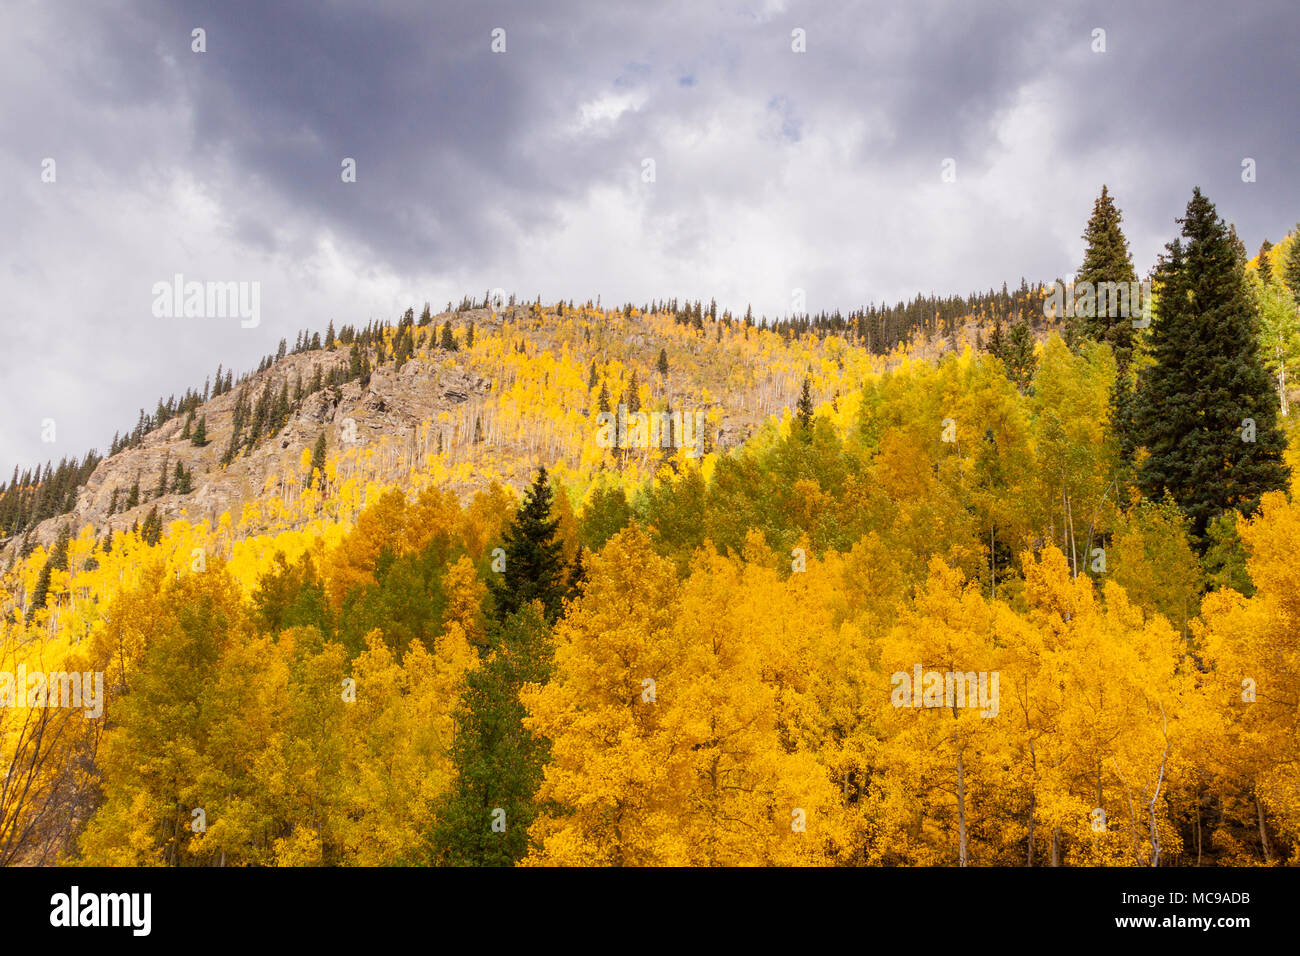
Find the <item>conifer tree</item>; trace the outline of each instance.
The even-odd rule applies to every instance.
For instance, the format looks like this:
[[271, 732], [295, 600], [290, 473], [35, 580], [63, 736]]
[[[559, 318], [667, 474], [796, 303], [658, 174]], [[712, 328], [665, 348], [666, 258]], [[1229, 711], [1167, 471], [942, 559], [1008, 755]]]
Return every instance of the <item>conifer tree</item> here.
[[159, 483], [155, 492], [155, 497], [161, 497], [167, 494], [170, 474], [169, 466], [170, 464], [168, 451], [164, 456], [160, 474]]
[[512, 866], [525, 856], [529, 848], [528, 829], [538, 813], [534, 800], [550, 749], [547, 741], [525, 729], [522, 722], [526, 712], [519, 699], [519, 690], [526, 684], [544, 683], [549, 677], [552, 655], [550, 633], [534, 604], [510, 614], [490, 628], [488, 653], [481, 666], [467, 674], [464, 695], [456, 711], [451, 756], [456, 775], [452, 789], [435, 803], [425, 845], [426, 861], [438, 865], [471, 866]]
[[1298, 304], [1300, 304], [1300, 224], [1298, 224], [1290, 242], [1287, 257], [1283, 265], [1283, 282]]
[[325, 479], [324, 472], [326, 461], [326, 441], [324, 431], [318, 437], [314, 447], [311, 462], [311, 474], [317, 482], [319, 487], [323, 488]]
[[155, 504], [150, 510], [140, 531], [142, 541], [149, 545], [155, 545], [161, 540], [162, 523]]
[[201, 415], [198, 419], [191, 437], [191, 444], [197, 447], [204, 447], [209, 443], [206, 434], [206, 415]]
[[657, 370], [661, 376], [667, 376], [669, 369], [669, 364], [665, 349], [661, 348], [657, 362]]
[[446, 351], [454, 352], [458, 350], [457, 343], [451, 325], [450, 320], [447, 320], [442, 327], [439, 345], [440, 348]]
[[1026, 392], [1033, 378], [1037, 365], [1034, 348], [1034, 339], [1027, 323], [1019, 322], [1010, 329], [1001, 353], [1007, 376], [1022, 393]]
[[1272, 281], [1271, 255], [1272, 244], [1266, 237], [1262, 243], [1257, 256], [1257, 271], [1258, 277], [1262, 283], [1267, 284]]
[[811, 395], [809, 377], [804, 377], [802, 385], [801, 395], [797, 405], [796, 419], [801, 430], [806, 433], [810, 433], [812, 426], [814, 414], [814, 408]]
[[1276, 425], [1278, 405], [1258, 349], [1256, 323], [1240, 257], [1228, 230], [1213, 205], [1197, 187], [1187, 207], [1180, 237], [1170, 243], [1157, 271], [1158, 307], [1151, 334], [1152, 365], [1144, 370], [1135, 403], [1136, 438], [1149, 454], [1139, 468], [1138, 484], [1149, 499], [1159, 500], [1168, 495], [1187, 512], [1195, 538], [1204, 547], [1209, 523], [1231, 508], [1250, 514], [1264, 492], [1287, 487], [1287, 470], [1281, 458], [1286, 439]]
[[635, 370], [633, 370], [629, 382], [627, 400], [627, 406], [629, 414], [633, 414], [640, 411], [641, 406], [639, 395], [639, 387]]
[[[1096, 305], [1091, 316], [1085, 316], [1080, 319], [1070, 318], [1068, 328], [1080, 331], [1084, 336], [1109, 344], [1115, 353], [1117, 365], [1121, 372], [1127, 368], [1132, 348], [1132, 315], [1111, 316], [1109, 312], [1122, 310], [1108, 308], [1101, 292], [1107, 283], [1122, 283], [1126, 286], [1137, 280], [1126, 240], [1121, 229], [1122, 215], [1104, 184], [1082, 238], [1088, 242], [1083, 262], [1075, 278], [1076, 285], [1085, 282], [1091, 283], [1096, 293]], [[1129, 302], [1129, 312], [1134, 311], [1135, 303]]]
[[505, 569], [489, 579], [489, 588], [494, 598], [499, 617], [503, 620], [535, 600], [542, 601], [546, 622], [551, 623], [559, 615], [564, 594], [564, 566], [561, 544], [555, 535], [560, 520], [552, 511], [553, 495], [545, 468], [541, 466], [506, 532], [503, 547], [505, 554]]

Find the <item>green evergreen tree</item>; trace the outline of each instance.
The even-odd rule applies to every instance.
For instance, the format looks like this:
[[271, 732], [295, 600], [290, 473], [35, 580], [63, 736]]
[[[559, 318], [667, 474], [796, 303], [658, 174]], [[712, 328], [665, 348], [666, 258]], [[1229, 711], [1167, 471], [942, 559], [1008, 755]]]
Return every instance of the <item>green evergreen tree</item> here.
[[668, 358], [666, 354], [666, 349], [661, 348], [657, 362], [656, 368], [661, 376], [667, 376], [669, 369], [669, 365]]
[[68, 567], [68, 548], [70, 541], [70, 532], [66, 526], [59, 530], [55, 543], [41, 570], [33, 587], [32, 596], [25, 615], [25, 623], [31, 623], [36, 611], [47, 607], [48, 591], [52, 573], [56, 570], [63, 571]]
[[809, 377], [804, 377], [802, 384], [801, 396], [798, 401], [796, 417], [799, 428], [806, 434], [810, 434], [813, 422], [814, 412], [814, 407], [811, 394]]
[[191, 444], [197, 447], [203, 447], [207, 445], [208, 441], [206, 433], [206, 415], [201, 415], [198, 419], [191, 437]]
[[1123, 283], [1126, 287], [1137, 280], [1126, 239], [1121, 229], [1122, 215], [1104, 184], [1082, 238], [1087, 242], [1084, 260], [1075, 278], [1076, 285], [1085, 282], [1091, 283], [1096, 293], [1096, 305], [1092, 315], [1070, 320], [1066, 328], [1072, 328], [1093, 340], [1109, 344], [1115, 353], [1117, 365], [1121, 371], [1127, 369], [1132, 350], [1132, 322], [1136, 315], [1136, 304], [1128, 300], [1128, 314], [1111, 316], [1110, 311], [1126, 311], [1108, 308], [1101, 291], [1106, 283]]
[[1266, 238], [1262, 243], [1257, 256], [1257, 271], [1258, 277], [1262, 283], [1267, 284], [1272, 281], [1271, 255], [1272, 243]]
[[1300, 304], [1300, 224], [1298, 224], [1291, 240], [1286, 260], [1283, 264], [1283, 282], [1298, 304]]
[[160, 474], [159, 483], [155, 491], [155, 497], [161, 497], [167, 494], [169, 485], [170, 469], [169, 452], [164, 455]]
[[326, 441], [324, 431], [318, 437], [313, 450], [311, 462], [311, 474], [318, 487], [323, 489], [325, 480], [326, 448]]
[[629, 415], [640, 411], [641, 405], [639, 395], [639, 385], [637, 379], [636, 371], [633, 369], [629, 383], [627, 397], [627, 406]]
[[1001, 359], [1005, 344], [1005, 337], [1001, 317], [995, 317], [993, 329], [987, 342], [987, 351], [993, 356]]
[[490, 577], [489, 585], [500, 619], [516, 613], [534, 600], [542, 601], [546, 622], [553, 622], [559, 615], [564, 594], [564, 566], [561, 545], [556, 536], [559, 518], [552, 513], [553, 495], [545, 468], [541, 466], [507, 530], [502, 547], [505, 553], [505, 570]]
[[439, 345], [440, 348], [446, 351], [454, 352], [458, 350], [457, 343], [451, 325], [450, 320], [447, 320], [442, 327]]
[[1011, 327], [1002, 350], [1002, 357], [1007, 377], [1023, 394], [1027, 391], [1035, 374], [1037, 363], [1032, 332], [1026, 322], [1019, 322]]
[[534, 799], [549, 755], [549, 743], [523, 728], [524, 709], [518, 694], [524, 683], [544, 683], [549, 677], [552, 655], [550, 634], [535, 605], [529, 605], [490, 626], [488, 653], [481, 666], [467, 675], [464, 693], [456, 712], [456, 727], [450, 753], [457, 777], [451, 790], [433, 806], [432, 824], [425, 840], [425, 862], [437, 865], [472, 866], [512, 866], [525, 856], [529, 848], [528, 829], [539, 811]]
[[160, 541], [162, 532], [162, 522], [155, 504], [150, 510], [140, 531], [142, 541], [149, 545], [156, 545]]
[[1151, 331], [1152, 364], [1143, 371], [1133, 413], [1137, 442], [1149, 452], [1138, 471], [1138, 485], [1151, 501], [1171, 497], [1188, 515], [1195, 538], [1205, 547], [1209, 523], [1232, 508], [1249, 515], [1257, 505], [1261, 494], [1287, 486], [1288, 472], [1282, 458], [1286, 440], [1276, 425], [1278, 402], [1259, 352], [1255, 317], [1240, 258], [1231, 235], [1212, 204], [1197, 187], [1187, 207], [1180, 237], [1170, 243], [1157, 271], [1158, 307]]

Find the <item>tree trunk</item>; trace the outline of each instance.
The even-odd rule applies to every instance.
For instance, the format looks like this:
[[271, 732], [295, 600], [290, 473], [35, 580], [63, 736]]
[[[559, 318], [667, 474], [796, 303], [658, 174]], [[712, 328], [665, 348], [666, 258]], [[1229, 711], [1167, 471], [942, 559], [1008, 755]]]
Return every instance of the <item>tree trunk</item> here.
[[965, 799], [964, 766], [962, 752], [958, 750], [957, 771], [958, 805], [959, 815], [959, 866], [963, 867], [967, 866], [968, 856], [965, 810], [964, 797]]
[[1257, 793], [1255, 795], [1255, 804], [1257, 811], [1258, 828], [1261, 841], [1261, 847], [1265, 862], [1269, 863], [1273, 863], [1273, 852], [1267, 833], [1264, 812]]

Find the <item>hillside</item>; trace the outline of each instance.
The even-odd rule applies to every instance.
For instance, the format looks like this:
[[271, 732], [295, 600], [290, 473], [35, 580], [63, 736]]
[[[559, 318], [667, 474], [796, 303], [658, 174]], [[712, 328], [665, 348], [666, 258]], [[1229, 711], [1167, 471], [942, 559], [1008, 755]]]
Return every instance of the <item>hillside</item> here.
[[[985, 311], [1001, 307], [1007, 324], [1032, 317], [1038, 340], [1057, 327], [1041, 315], [1041, 295], [1025, 288], [1015, 297], [1005, 291], [936, 306], [932, 325], [915, 328], [900, 346], [883, 351], [877, 346], [889, 324], [880, 316], [874, 341], [869, 324], [821, 317], [808, 325], [759, 323], [703, 313], [698, 329], [678, 313], [557, 306], [463, 308], [415, 320], [413, 315], [375, 333], [375, 345], [364, 347], [367, 375], [312, 389], [312, 379], [348, 378], [352, 356], [347, 342], [286, 353], [219, 394], [139, 435], [136, 443], [101, 460], [75, 492], [75, 505], [0, 542], [0, 564], [10, 564], [21, 549], [51, 545], [61, 529], [76, 533], [89, 524], [101, 535], [140, 526], [155, 508], [160, 519], [216, 523], [230, 512], [241, 533], [299, 526], [331, 500], [349, 514], [362, 503], [366, 484], [444, 485], [464, 500], [495, 480], [520, 492], [540, 460], [581, 491], [598, 471], [613, 469], [633, 488], [666, 460], [657, 448], [607, 456], [596, 449], [600, 388], [614, 413], [627, 399], [635, 372], [639, 408], [703, 412], [709, 450], [721, 452], [737, 447], [769, 416], [793, 411], [805, 373], [819, 404], [856, 391], [866, 375], [899, 364], [904, 354], [928, 359], [978, 343], [994, 324]], [[223, 463], [233, 435], [237, 405], [300, 389], [281, 425]], [[326, 493], [304, 500], [310, 477], [304, 459], [324, 434], [328, 461]], [[171, 485], [178, 465], [188, 473], [192, 491], [156, 494], [165, 468]], [[182, 433], [202, 418], [208, 442], [200, 447]], [[449, 322], [457, 350], [438, 347], [441, 328]], [[410, 330], [410, 357], [396, 362], [400, 338]], [[915, 317], [925, 302], [897, 308]], [[138, 504], [126, 506], [131, 486], [138, 486]], [[666, 375], [656, 368], [661, 349], [668, 362]], [[474, 345], [463, 344], [472, 324]]]

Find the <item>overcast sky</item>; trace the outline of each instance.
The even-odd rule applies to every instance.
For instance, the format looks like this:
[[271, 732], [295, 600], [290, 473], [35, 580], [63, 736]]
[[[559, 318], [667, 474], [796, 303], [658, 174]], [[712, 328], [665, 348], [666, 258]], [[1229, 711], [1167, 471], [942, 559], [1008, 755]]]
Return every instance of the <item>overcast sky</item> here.
[[[300, 328], [391, 319], [427, 300], [436, 308], [496, 286], [532, 298], [643, 302], [654, 297], [717, 298], [720, 307], [784, 315], [801, 288], [812, 312], [1070, 275], [1082, 260], [1081, 232], [1102, 182], [1118, 197], [1138, 271], [1146, 274], [1198, 184], [1253, 251], [1300, 220], [1296, 107], [1300, 6], [1294, 1], [1042, 4], [950, 2], [537, 2], [58, 2], [17, 0], [0, 17], [0, 382], [0, 470], [100, 448], [160, 397], [202, 383], [220, 361], [242, 373]], [[187, 281], [260, 282], [260, 324], [244, 329], [237, 318], [156, 318], [153, 286], [181, 273]], [[356, 160], [356, 182], [342, 182], [343, 159]], [[1256, 182], [1241, 181], [1244, 158], [1255, 159]], [[54, 419], [56, 441], [42, 442], [42, 420]], [[955, 160], [955, 182], [942, 182], [944, 160]], [[206, 52], [193, 52], [195, 28], [204, 29]], [[492, 50], [495, 29], [504, 29], [504, 53]]]

